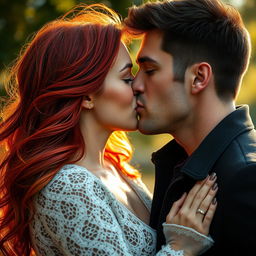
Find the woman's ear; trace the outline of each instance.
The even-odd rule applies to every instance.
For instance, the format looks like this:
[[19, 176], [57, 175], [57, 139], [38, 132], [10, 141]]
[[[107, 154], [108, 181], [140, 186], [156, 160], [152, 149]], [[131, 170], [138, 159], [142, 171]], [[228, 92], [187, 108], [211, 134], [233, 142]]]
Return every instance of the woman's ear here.
[[86, 109], [92, 109], [94, 106], [93, 101], [91, 97], [92, 96], [84, 96], [82, 103], [82, 106]]
[[192, 94], [196, 94], [199, 93], [205, 89], [208, 85], [211, 79], [212, 75], [212, 70], [211, 65], [205, 62], [201, 62], [201, 63], [194, 64], [192, 67], [193, 78], [191, 90]]

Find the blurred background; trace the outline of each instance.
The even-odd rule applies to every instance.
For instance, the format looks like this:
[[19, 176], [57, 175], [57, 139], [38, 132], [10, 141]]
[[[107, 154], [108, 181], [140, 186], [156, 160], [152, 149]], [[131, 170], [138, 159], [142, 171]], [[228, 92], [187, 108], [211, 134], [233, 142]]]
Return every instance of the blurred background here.
[[[127, 0], [91, 1], [87, 0], [0, 0], [0, 96], [5, 98], [6, 94], [3, 83], [6, 73], [6, 69], [18, 55], [21, 48], [38, 29], [47, 22], [57, 18], [77, 4], [82, 3], [90, 4], [99, 2], [103, 3], [117, 11], [123, 17], [127, 16], [128, 7], [132, 5], [138, 5], [147, 1], [139, 0], [131, 1]], [[252, 46], [252, 54], [250, 66], [244, 78], [242, 87], [236, 104], [249, 104], [254, 123], [256, 122], [256, 53], [256, 19], [255, 15], [256, 11], [256, 0], [225, 0], [224, 2], [234, 5], [241, 13], [247, 28], [251, 36]], [[154, 179], [154, 171], [151, 162], [151, 153], [157, 150], [170, 140], [171, 136], [167, 134], [150, 136], [141, 135], [137, 132], [130, 132], [129, 136], [134, 146], [135, 151], [132, 163], [136, 167], [142, 172], [142, 177], [144, 181], [152, 192], [153, 189]], [[133, 59], [135, 58], [138, 47], [138, 42], [130, 46]]]

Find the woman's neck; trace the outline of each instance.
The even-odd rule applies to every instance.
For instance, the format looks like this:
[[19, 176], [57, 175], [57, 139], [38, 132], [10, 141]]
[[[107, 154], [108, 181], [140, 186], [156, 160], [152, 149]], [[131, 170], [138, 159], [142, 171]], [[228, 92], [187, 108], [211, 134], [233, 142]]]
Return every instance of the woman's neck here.
[[111, 131], [105, 129], [96, 122], [94, 120], [90, 120], [90, 116], [86, 118], [86, 122], [83, 117], [82, 115], [80, 122], [80, 127], [83, 137], [85, 145], [85, 153], [83, 157], [77, 162], [75, 163], [84, 166], [88, 169], [95, 171], [105, 169], [107, 165], [105, 162], [104, 156], [105, 146], [110, 135], [111, 135]]

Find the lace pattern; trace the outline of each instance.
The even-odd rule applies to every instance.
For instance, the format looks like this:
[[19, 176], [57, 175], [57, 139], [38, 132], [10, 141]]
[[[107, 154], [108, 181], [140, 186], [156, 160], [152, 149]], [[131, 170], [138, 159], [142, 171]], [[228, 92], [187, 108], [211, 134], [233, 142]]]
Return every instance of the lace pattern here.
[[158, 255], [157, 253], [156, 256], [159, 256], [157, 255], [162, 256], [184, 256], [184, 251], [182, 250], [173, 250], [170, 245], [164, 245], [166, 246], [162, 246], [161, 250]]
[[214, 242], [212, 238], [210, 236], [206, 236], [202, 234], [191, 228], [180, 225], [163, 223], [163, 230], [168, 244], [169, 243], [170, 243], [172, 239], [173, 236], [176, 235], [189, 238], [190, 242], [192, 241], [197, 247], [197, 245], [201, 248], [198, 255], [200, 255], [204, 253], [206, 251], [212, 246]]
[[[33, 246], [36, 252], [37, 256], [44, 256], [77, 255], [81, 256], [100, 255], [112, 256], [117, 255], [122, 256], [136, 255], [140, 256], [147, 255], [155, 255], [156, 237], [156, 232], [133, 214], [124, 206], [119, 202], [97, 177], [84, 168], [76, 165], [65, 165], [61, 169], [47, 186], [36, 195], [34, 199], [35, 213], [33, 220], [30, 224], [30, 231]], [[180, 254], [174, 254], [169, 246], [165, 246], [157, 255], [162, 256], [170, 255], [175, 256]], [[147, 201], [149, 197], [145, 193], [140, 195]], [[142, 186], [138, 185], [138, 192], [142, 193]]]

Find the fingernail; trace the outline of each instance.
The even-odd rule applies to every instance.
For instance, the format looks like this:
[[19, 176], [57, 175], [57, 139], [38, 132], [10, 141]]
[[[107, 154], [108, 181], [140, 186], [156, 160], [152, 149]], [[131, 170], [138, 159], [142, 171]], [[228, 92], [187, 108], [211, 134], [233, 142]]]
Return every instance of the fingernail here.
[[188, 193], [184, 192], [181, 197], [182, 198]]
[[209, 178], [210, 180], [214, 180], [216, 176], [216, 173], [214, 172], [212, 173], [211, 174]]
[[178, 201], [185, 197], [187, 193], [185, 191], [182, 195], [183, 196], [181, 196], [175, 201]]
[[212, 203], [214, 206], [217, 202], [216, 196], [212, 201]]
[[218, 187], [218, 183], [217, 185], [216, 181], [212, 187], [212, 190], [216, 190]]

